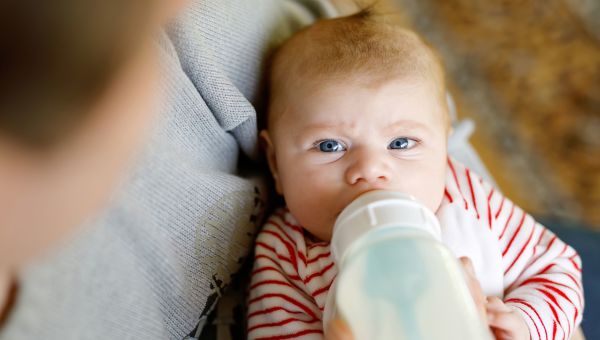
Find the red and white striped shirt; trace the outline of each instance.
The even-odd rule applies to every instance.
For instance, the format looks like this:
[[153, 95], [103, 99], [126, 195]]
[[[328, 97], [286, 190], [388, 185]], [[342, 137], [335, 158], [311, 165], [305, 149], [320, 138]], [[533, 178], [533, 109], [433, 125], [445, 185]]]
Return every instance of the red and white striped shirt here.
[[[568, 339], [581, 320], [583, 309], [583, 292], [581, 280], [581, 261], [575, 250], [563, 242], [491, 186], [458, 162], [449, 158], [444, 199], [436, 214], [442, 227], [442, 240], [457, 257], [470, 256], [484, 294], [497, 296], [521, 313], [529, 328], [532, 339]], [[287, 209], [279, 209], [269, 219], [258, 236], [255, 249], [255, 260], [248, 301], [248, 339], [323, 339], [323, 313], [329, 289], [337, 273], [329, 248], [329, 243], [308, 244], [303, 230]]]

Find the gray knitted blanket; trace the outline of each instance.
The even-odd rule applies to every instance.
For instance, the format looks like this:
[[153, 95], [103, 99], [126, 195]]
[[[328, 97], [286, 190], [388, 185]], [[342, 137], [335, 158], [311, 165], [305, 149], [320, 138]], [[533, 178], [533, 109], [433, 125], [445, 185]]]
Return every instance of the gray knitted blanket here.
[[249, 251], [265, 207], [265, 190], [261, 176], [240, 175], [240, 159], [256, 160], [257, 151], [256, 135], [257, 117], [254, 104], [258, 101], [265, 54], [274, 46], [294, 31], [320, 16], [334, 14], [330, 6], [318, 0], [200, 0], [194, 2], [167, 31], [160, 41], [163, 54], [165, 74], [163, 88], [166, 99], [163, 113], [149, 142], [106, 213], [92, 221], [58, 251], [23, 271], [21, 288], [16, 307], [0, 335], [1, 340], [38, 339], [180, 339], [196, 336], [216, 302]]

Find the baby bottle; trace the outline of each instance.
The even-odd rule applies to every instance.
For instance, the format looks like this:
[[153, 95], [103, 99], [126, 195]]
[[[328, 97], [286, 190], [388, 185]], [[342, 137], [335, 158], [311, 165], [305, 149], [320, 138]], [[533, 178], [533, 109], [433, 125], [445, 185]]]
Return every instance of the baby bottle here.
[[388, 191], [371, 191], [360, 196], [344, 209], [335, 222], [331, 244], [331, 252], [338, 268], [338, 275], [326, 302], [324, 323], [330, 317], [333, 311], [347, 323], [351, 329], [355, 339], [374, 339], [378, 340], [399, 339], [415, 340], [420, 339], [458, 339], [462, 340], [477, 339], [490, 339], [490, 334], [478, 314], [458, 261], [442, 243], [440, 226], [434, 213], [407, 194]]

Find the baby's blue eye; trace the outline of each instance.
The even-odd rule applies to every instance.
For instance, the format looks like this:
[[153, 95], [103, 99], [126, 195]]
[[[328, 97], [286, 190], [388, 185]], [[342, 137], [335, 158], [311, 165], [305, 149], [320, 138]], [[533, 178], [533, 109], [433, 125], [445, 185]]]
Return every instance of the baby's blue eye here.
[[339, 152], [344, 151], [346, 150], [345, 146], [341, 143], [335, 140], [325, 140], [318, 142], [317, 146], [321, 152]]
[[415, 146], [417, 142], [417, 141], [414, 140], [409, 138], [403, 137], [399, 138], [397, 138], [392, 141], [387, 148], [392, 149], [409, 149]]

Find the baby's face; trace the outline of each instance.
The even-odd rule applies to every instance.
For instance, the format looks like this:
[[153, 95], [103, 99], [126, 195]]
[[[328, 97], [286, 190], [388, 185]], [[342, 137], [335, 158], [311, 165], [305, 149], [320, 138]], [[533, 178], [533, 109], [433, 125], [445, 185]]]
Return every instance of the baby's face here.
[[261, 137], [266, 141], [268, 157], [278, 192], [283, 195], [290, 211], [303, 227], [321, 240], [330, 240], [334, 223], [338, 215], [350, 202], [363, 193], [375, 189], [395, 190], [410, 194], [435, 212], [439, 206], [443, 196], [447, 151], [446, 144], [447, 138], [446, 111], [433, 85], [425, 81], [407, 79], [387, 82], [374, 88], [355, 83], [324, 85], [319, 88], [295, 88], [295, 93], [287, 98], [286, 108], [274, 122], [268, 132], [264, 131]]

